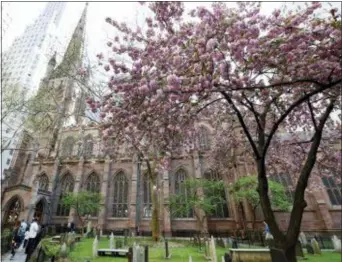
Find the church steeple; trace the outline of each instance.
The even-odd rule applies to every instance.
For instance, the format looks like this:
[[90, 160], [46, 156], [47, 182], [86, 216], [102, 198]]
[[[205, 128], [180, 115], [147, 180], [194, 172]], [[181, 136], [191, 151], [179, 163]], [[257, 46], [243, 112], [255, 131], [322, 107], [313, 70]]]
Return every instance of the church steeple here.
[[58, 78], [70, 75], [76, 73], [76, 72], [82, 64], [82, 53], [84, 45], [84, 36], [86, 21], [88, 3], [87, 2], [83, 11], [80, 19], [75, 29], [67, 48], [62, 61], [52, 73], [50, 79], [54, 78]]

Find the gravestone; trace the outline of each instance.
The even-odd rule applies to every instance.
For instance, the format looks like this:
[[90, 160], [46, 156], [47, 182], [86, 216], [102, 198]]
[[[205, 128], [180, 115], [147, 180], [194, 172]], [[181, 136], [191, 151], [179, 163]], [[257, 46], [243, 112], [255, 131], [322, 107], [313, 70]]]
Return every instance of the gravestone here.
[[133, 262], [133, 248], [131, 247], [129, 247], [127, 255], [128, 262]]
[[304, 255], [301, 243], [300, 241], [297, 241], [296, 248], [295, 252], [297, 257], [299, 257], [303, 258], [304, 256]]
[[189, 262], [192, 262], [192, 258], [193, 257], [189, 256]]
[[210, 258], [210, 252], [209, 241], [207, 240], [205, 240], [205, 258], [208, 259]]
[[232, 262], [232, 259], [229, 253], [225, 253], [224, 256], [224, 257], [225, 260], [223, 261], [228, 262]]
[[334, 251], [337, 252], [341, 252], [341, 239], [338, 239], [338, 238], [335, 234], [332, 238], [332, 242], [334, 247]]
[[138, 245], [134, 244], [132, 249], [133, 251], [133, 262], [144, 262], [145, 259], [144, 248]]
[[98, 240], [96, 235], [95, 238], [93, 242], [93, 256], [94, 258], [97, 257], [98, 244]]
[[274, 239], [272, 234], [268, 232], [267, 231], [265, 239], [266, 245], [270, 248], [274, 246]]
[[304, 232], [300, 232], [299, 237], [299, 241], [301, 242], [302, 246], [306, 246], [308, 242], [307, 243], [307, 239], [306, 236]]
[[238, 244], [236, 240], [234, 238], [232, 241], [232, 248], [234, 249], [238, 249]]
[[211, 262], [217, 262], [216, 249], [215, 242], [213, 236], [211, 236], [210, 243], [210, 252]]
[[61, 255], [61, 257], [66, 258], [68, 254], [67, 251], [67, 247], [65, 242], [64, 242], [61, 247], [60, 253]]
[[114, 249], [114, 235], [112, 231], [109, 239], [109, 247], [110, 249]]
[[149, 256], [148, 251], [149, 253], [148, 249], [148, 245], [147, 244], [144, 248], [145, 254], [145, 262], [148, 262], [149, 260]]
[[279, 249], [271, 248], [270, 251], [271, 257], [271, 261], [274, 262], [288, 262], [288, 260], [287, 260], [285, 255], [283, 251]]
[[314, 254], [314, 251], [311, 245], [312, 244], [307, 243], [306, 247], [308, 255], [309, 254]]
[[171, 258], [171, 254], [169, 253], [169, 249], [168, 240], [166, 239], [164, 240], [165, 246], [165, 257], [166, 259], [170, 259]]
[[321, 255], [321, 251], [318, 243], [316, 239], [314, 237], [311, 241], [311, 244], [315, 254]]
[[225, 248], [225, 243], [223, 242], [225, 242], [222, 238], [218, 238], [217, 241], [217, 243], [218, 247]]
[[91, 232], [92, 228], [92, 222], [90, 221], [88, 221], [87, 226], [87, 232], [86, 233], [87, 235]]

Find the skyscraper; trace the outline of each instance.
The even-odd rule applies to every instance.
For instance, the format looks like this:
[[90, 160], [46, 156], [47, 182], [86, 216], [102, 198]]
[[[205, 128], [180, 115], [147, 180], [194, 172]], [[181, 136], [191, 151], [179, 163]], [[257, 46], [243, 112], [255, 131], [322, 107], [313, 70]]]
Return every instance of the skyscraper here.
[[[23, 96], [30, 97], [37, 91], [41, 79], [45, 73], [47, 64], [54, 51], [61, 51], [62, 44], [60, 38], [59, 26], [66, 6], [66, 2], [48, 2], [42, 12], [34, 22], [34, 23], [27, 26], [23, 34], [15, 39], [10, 47], [2, 56], [2, 73], [1, 82], [3, 90], [6, 88], [10, 89], [17, 85], [22, 91]], [[4, 169], [9, 167], [12, 157], [13, 150], [10, 149], [15, 147], [18, 139], [16, 136], [21, 133], [19, 131], [24, 116], [15, 111], [4, 119], [2, 116], [1, 167], [1, 174]]]
[[2, 2], [1, 4], [2, 22], [2, 26], [1, 30], [2, 32], [1, 36], [3, 39], [6, 35], [11, 24], [12, 19], [11, 14], [11, 3], [9, 2]]

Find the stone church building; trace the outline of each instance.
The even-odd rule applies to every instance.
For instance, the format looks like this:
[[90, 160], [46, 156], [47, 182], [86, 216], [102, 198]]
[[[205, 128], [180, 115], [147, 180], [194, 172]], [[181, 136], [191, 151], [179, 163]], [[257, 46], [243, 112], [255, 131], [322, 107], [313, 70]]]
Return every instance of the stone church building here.
[[[60, 227], [73, 220], [77, 223], [74, 213], [61, 205], [61, 199], [65, 192], [78, 192], [86, 190], [100, 193], [104, 196], [98, 213], [91, 215], [92, 224], [98, 226], [103, 232], [128, 230], [135, 234], [137, 230], [145, 234], [151, 234], [151, 192], [144, 165], [133, 155], [127, 154], [124, 149], [115, 161], [106, 155], [100, 136], [100, 131], [94, 124], [89, 123], [76, 128], [83, 120], [77, 113], [85, 109], [85, 93], [79, 86], [79, 79], [70, 76], [70, 72], [75, 72], [82, 64], [82, 53], [86, 15], [85, 8], [62, 61], [56, 68], [56, 56], [50, 60], [45, 78], [41, 82], [40, 91], [52, 90], [57, 94], [57, 100], [60, 110], [56, 110], [54, 126], [39, 141], [39, 150], [25, 150], [31, 148], [37, 148], [36, 143], [32, 143], [29, 133], [23, 133], [21, 142], [5, 179], [2, 183], [2, 227], [10, 224], [17, 219], [31, 220], [34, 216], [38, 216], [41, 223]], [[170, 170], [159, 174], [157, 187], [153, 190], [157, 190], [160, 207], [160, 231], [167, 235], [186, 235], [196, 230], [196, 220], [191, 212], [175, 217], [171, 216], [168, 204], [168, 196], [180, 193], [180, 186], [186, 178], [205, 178], [223, 180], [228, 186], [228, 177], [223, 176], [214, 171], [207, 160], [206, 152], [210, 147], [211, 126], [201, 122], [200, 150], [191, 155], [183, 154], [173, 157]], [[325, 178], [321, 181], [325, 189], [315, 192], [306, 194], [308, 205], [305, 210], [302, 225], [302, 231], [341, 231], [341, 187], [332, 179]], [[214, 234], [224, 234], [229, 231], [242, 228], [243, 217], [249, 228], [252, 223], [252, 208], [245, 202], [241, 207], [235, 204], [229, 192], [220, 192], [225, 195], [226, 204], [217, 206], [213, 215], [207, 219], [208, 231]], [[255, 169], [245, 161], [240, 161], [240, 164], [230, 170], [233, 177], [254, 173]], [[282, 174], [276, 179], [286, 187], [288, 197], [292, 199], [291, 187], [292, 183], [290, 175]], [[285, 230], [289, 221], [289, 213], [276, 211], [276, 216], [280, 224]], [[262, 213], [258, 210], [256, 219], [258, 227], [262, 227]], [[73, 68], [69, 65], [73, 62]]]

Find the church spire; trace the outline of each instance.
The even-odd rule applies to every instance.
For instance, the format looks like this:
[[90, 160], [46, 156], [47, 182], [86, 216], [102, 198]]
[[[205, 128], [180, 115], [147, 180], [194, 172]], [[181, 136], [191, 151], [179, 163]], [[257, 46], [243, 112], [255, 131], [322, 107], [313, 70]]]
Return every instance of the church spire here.
[[87, 2], [83, 11], [80, 19], [75, 29], [67, 48], [62, 61], [52, 73], [50, 79], [55, 78], [59, 78], [71, 74], [75, 74], [76, 72], [82, 64], [82, 55], [84, 44], [84, 36], [86, 21], [88, 3]]

